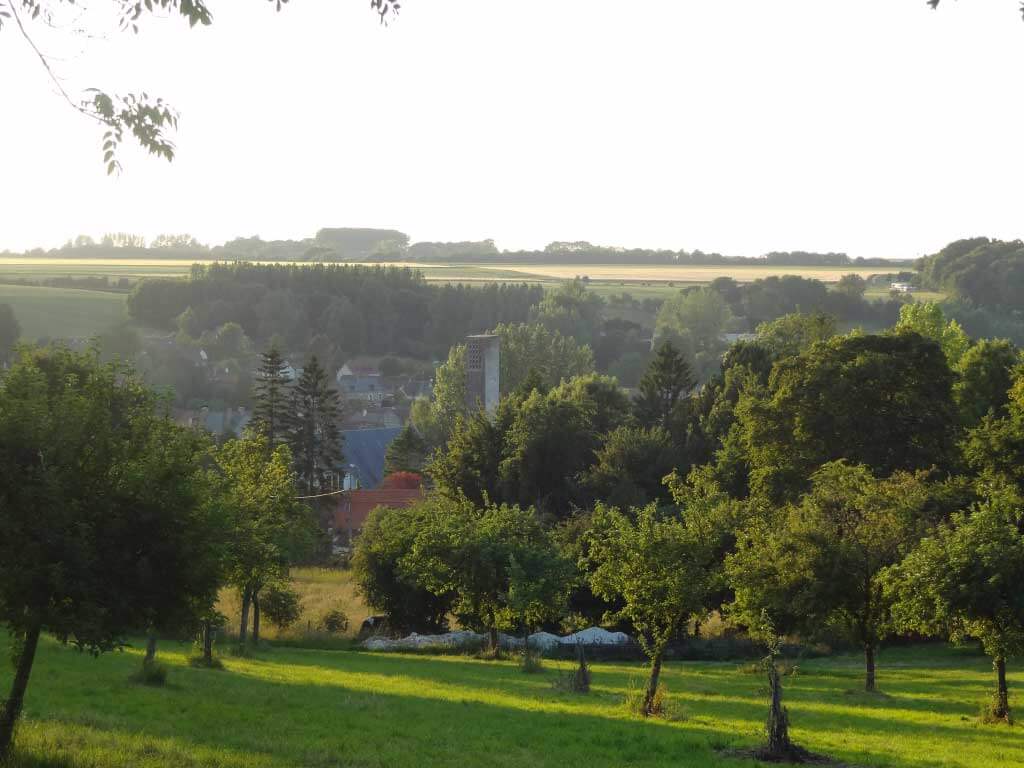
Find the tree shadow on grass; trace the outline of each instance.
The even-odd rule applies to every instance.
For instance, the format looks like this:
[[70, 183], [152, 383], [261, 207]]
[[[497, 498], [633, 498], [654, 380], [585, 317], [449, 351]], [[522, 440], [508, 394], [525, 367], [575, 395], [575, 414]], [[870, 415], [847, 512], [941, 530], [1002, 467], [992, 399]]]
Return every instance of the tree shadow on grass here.
[[[97, 660], [46, 648], [29, 691], [29, 723], [60, 730], [67, 722], [90, 733], [122, 733], [130, 751], [104, 762], [34, 763], [29, 768], [77, 768], [134, 764], [150, 767], [188, 764], [141, 752], [150, 741], [169, 740], [180, 747], [173, 754], [221, 750], [224, 766], [242, 765], [232, 755], [251, 755], [253, 765], [296, 766], [455, 766], [593, 768], [606, 765], [669, 767], [754, 765], [720, 757], [718, 749], [754, 747], [759, 741], [766, 705], [758, 693], [759, 681], [722, 665], [670, 664], [665, 672], [671, 697], [685, 704], [689, 717], [677, 722], [630, 720], [618, 704], [630, 679], [643, 679], [642, 666], [597, 664], [594, 693], [585, 697], [554, 691], [546, 681], [523, 675], [512, 665], [461, 660], [355, 654], [272, 653], [266, 659], [230, 660], [224, 673], [189, 668], [174, 654], [167, 654], [175, 689], [144, 689], [125, 682], [138, 660], [134, 654]], [[796, 741], [815, 752], [830, 754], [848, 763], [903, 768], [961, 764], [959, 757], [984, 748], [1001, 758], [980, 765], [1024, 765], [1024, 741], [1006, 729], [973, 729], [951, 722], [899, 722], [897, 705], [841, 707], [839, 681], [796, 677], [786, 689]], [[915, 750], [913, 742], [941, 739], [942, 757], [931, 747]], [[893, 738], [912, 743], [898, 754], [887, 746]]]

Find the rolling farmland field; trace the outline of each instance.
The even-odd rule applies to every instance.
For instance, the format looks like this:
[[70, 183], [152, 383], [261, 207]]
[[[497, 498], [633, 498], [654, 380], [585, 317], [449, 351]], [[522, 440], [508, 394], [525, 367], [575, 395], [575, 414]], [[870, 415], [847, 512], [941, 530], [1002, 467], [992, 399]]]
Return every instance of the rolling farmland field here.
[[125, 317], [126, 295], [122, 293], [50, 287], [0, 284], [0, 303], [10, 304], [21, 326], [23, 340], [34, 340], [40, 337], [88, 337], [105, 332]]
[[[33, 340], [43, 336], [84, 338], [104, 332], [124, 317], [125, 293], [33, 285], [14, 285], [12, 281], [40, 281], [56, 278], [105, 277], [113, 281], [126, 278], [131, 282], [144, 278], [185, 278], [194, 263], [214, 264], [210, 261], [139, 259], [78, 259], [11, 256], [0, 256], [0, 303], [11, 303], [22, 326], [23, 338]], [[686, 286], [704, 284], [718, 277], [731, 277], [740, 282], [748, 282], [773, 275], [798, 275], [831, 283], [852, 271], [866, 277], [879, 272], [879, 268], [854, 270], [838, 267], [705, 266], [578, 264], [422, 264], [407, 262], [390, 262], [391, 266], [409, 267], [421, 271], [427, 281], [435, 283], [461, 283], [474, 285], [496, 282], [528, 282], [553, 287], [568, 279], [585, 275], [592, 292], [604, 296], [625, 292], [637, 299], [663, 298]], [[885, 288], [872, 288], [867, 298], [882, 299], [889, 295]], [[918, 299], [940, 299], [939, 293], [917, 293]], [[292, 262], [301, 266], [308, 263]]]

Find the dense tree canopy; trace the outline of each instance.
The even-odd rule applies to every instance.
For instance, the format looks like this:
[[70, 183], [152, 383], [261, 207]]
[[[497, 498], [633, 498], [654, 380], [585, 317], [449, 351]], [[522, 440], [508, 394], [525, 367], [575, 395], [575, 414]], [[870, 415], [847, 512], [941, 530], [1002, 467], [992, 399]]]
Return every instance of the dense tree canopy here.
[[1019, 311], [1024, 309], [1024, 245], [1019, 241], [1003, 241], [986, 238], [974, 238], [953, 242], [937, 253], [922, 259], [918, 264], [924, 284], [937, 290], [946, 291], [977, 306]]
[[314, 337], [323, 333], [337, 348], [336, 356], [341, 359], [362, 354], [399, 354], [422, 358], [441, 355], [468, 333], [483, 332], [500, 324], [525, 321], [542, 294], [540, 286], [492, 284], [478, 288], [428, 285], [420, 273], [405, 268], [328, 265], [283, 266], [236, 263], [193, 267], [190, 281], [148, 279], [138, 283], [128, 299], [128, 315], [141, 326], [170, 328], [177, 317], [191, 307], [194, 335], [216, 330], [226, 323], [237, 322], [248, 337], [261, 344], [278, 334], [290, 350], [305, 349]]
[[153, 626], [181, 628], [213, 605], [221, 573], [216, 550], [222, 527], [215, 505], [208, 504], [201, 463], [207, 447], [202, 434], [173, 425], [152, 393], [143, 386], [131, 370], [115, 364], [102, 365], [94, 353], [77, 354], [62, 348], [25, 350], [0, 380], [0, 620], [19, 642], [20, 652], [11, 694], [0, 716], [0, 762], [6, 755], [41, 631], [96, 654], [120, 646], [128, 632]]
[[865, 465], [878, 475], [887, 476], [895, 471], [950, 466], [956, 422], [952, 391], [953, 378], [939, 345], [913, 332], [891, 335], [848, 335], [817, 344], [802, 354], [781, 360], [775, 365], [766, 388], [745, 391], [737, 407], [743, 442], [750, 463], [751, 486], [773, 498], [791, 498], [805, 488], [808, 477], [822, 464], [839, 459]]

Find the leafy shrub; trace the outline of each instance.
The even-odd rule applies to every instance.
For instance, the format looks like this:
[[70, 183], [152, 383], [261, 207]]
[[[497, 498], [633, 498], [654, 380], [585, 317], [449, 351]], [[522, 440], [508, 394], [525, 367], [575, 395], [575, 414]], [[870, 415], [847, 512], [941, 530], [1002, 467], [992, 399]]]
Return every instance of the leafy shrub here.
[[329, 633], [339, 633], [344, 632], [348, 629], [349, 623], [349, 619], [343, 610], [335, 608], [327, 611], [321, 617], [318, 624], [318, 628]]
[[[624, 700], [624, 705], [628, 713], [638, 717], [644, 717], [644, 701], [646, 693], [646, 685], [636, 685], [635, 681], [631, 681]], [[668, 702], [667, 698], [668, 694], [667, 688], [664, 683], [659, 682], [652, 702], [651, 717], [665, 717], [669, 719], [677, 719], [670, 716], [667, 706]]]
[[554, 684], [555, 688], [575, 693], [589, 693], [591, 681], [591, 672], [586, 660], [582, 644], [577, 647], [577, 665], [570, 674], [564, 676], [559, 669], [559, 677]]
[[292, 625], [298, 620], [301, 614], [301, 602], [298, 593], [285, 584], [274, 584], [265, 588], [260, 595], [260, 606], [262, 615], [271, 623], [279, 628], [283, 629]]
[[166, 685], [168, 671], [167, 667], [154, 660], [152, 661], [144, 661], [140, 668], [132, 677], [132, 681], [143, 685], [158, 687]]

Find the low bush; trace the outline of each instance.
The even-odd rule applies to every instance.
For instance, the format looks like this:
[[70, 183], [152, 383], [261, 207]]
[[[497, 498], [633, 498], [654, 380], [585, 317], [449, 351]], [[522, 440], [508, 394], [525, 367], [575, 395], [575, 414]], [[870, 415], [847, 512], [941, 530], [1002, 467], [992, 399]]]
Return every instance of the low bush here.
[[[646, 695], [646, 684], [638, 685], [635, 680], [631, 680], [624, 701], [625, 708], [630, 714], [639, 717], [644, 717], [644, 702]], [[664, 683], [659, 683], [656, 689], [651, 709], [651, 716], [657, 717], [665, 715], [667, 710], [667, 688]]]
[[265, 588], [260, 595], [260, 606], [263, 616], [271, 623], [281, 629], [291, 626], [297, 622], [301, 614], [301, 602], [299, 594], [286, 584], [274, 584]]
[[331, 634], [343, 633], [348, 630], [349, 623], [349, 619], [346, 613], [342, 610], [338, 608], [332, 608], [324, 613], [321, 617], [318, 623], [318, 629]]
[[164, 686], [167, 680], [168, 670], [166, 666], [154, 660], [150, 661], [144, 661], [138, 671], [132, 675], [132, 681], [139, 684], [157, 687]]

